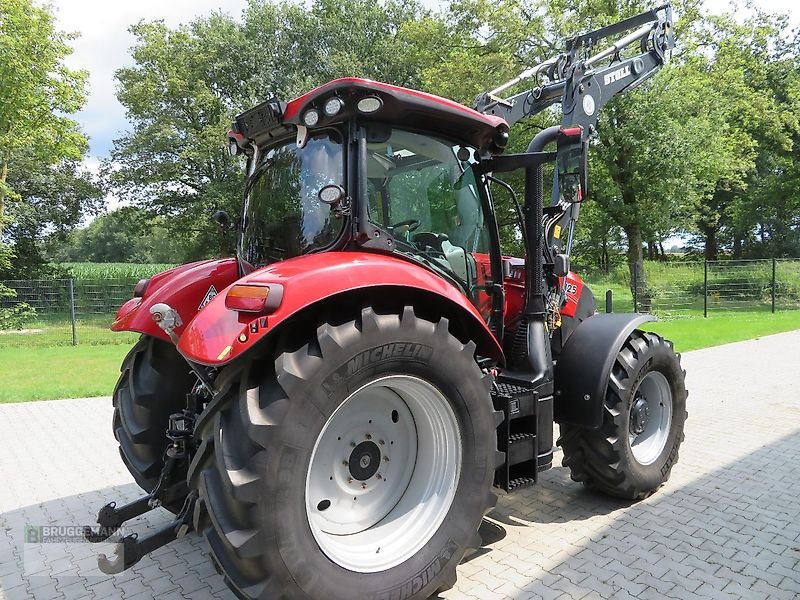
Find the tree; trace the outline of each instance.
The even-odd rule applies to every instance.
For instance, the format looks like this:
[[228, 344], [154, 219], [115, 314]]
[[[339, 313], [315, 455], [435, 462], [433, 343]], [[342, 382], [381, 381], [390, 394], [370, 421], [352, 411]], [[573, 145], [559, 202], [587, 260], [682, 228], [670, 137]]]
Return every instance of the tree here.
[[67, 42], [73, 37], [55, 29], [52, 16], [47, 9], [36, 6], [29, 0], [4, 0], [0, 6], [0, 216], [5, 215], [5, 199], [17, 196], [8, 182], [9, 173], [14, 173], [16, 156], [23, 150], [46, 164], [53, 164], [62, 159], [81, 160], [86, 148], [86, 138], [81, 134], [75, 121], [65, 116], [80, 110], [85, 100], [84, 87], [86, 72], [69, 70], [62, 61], [71, 51]]
[[87, 207], [99, 199], [99, 192], [89, 176], [79, 170], [78, 164], [87, 150], [87, 141], [75, 121], [66, 116], [78, 111], [84, 103], [85, 72], [68, 69], [62, 61], [71, 51], [68, 43], [74, 36], [57, 31], [49, 9], [36, 6], [29, 0], [4, 0], [0, 5], [0, 244], [11, 242], [11, 249], [5, 253], [16, 257], [0, 266], [0, 276], [30, 276], [36, 272], [26, 271], [23, 267], [42, 266], [36, 240], [45, 229], [63, 230], [76, 224]]
[[[35, 316], [35, 310], [26, 303], [16, 303], [7, 307], [0, 307], [0, 331], [20, 328]], [[9, 267], [11, 262], [12, 255], [8, 248], [0, 244], [0, 271]], [[0, 301], [5, 300], [16, 298], [16, 292], [12, 289], [0, 283]]]
[[95, 176], [83, 169], [77, 161], [65, 159], [55, 164], [47, 164], [40, 161], [32, 154], [26, 154], [21, 151], [14, 161], [16, 167], [8, 180], [19, 200], [10, 204], [8, 212], [9, 223], [4, 232], [4, 238], [11, 243], [15, 259], [5, 268], [0, 267], [0, 279], [27, 279], [57, 274], [57, 270], [48, 263], [44, 248], [46, 239], [48, 244], [63, 243], [68, 232], [82, 221], [85, 216], [98, 210], [103, 200], [103, 191]]
[[407, 45], [402, 35], [403, 26], [421, 11], [416, 4], [392, 0], [378, 4], [367, 0], [318, 0], [307, 7], [287, 2], [276, 4], [263, 0], [253, 0], [245, 11], [241, 23], [218, 13], [172, 30], [161, 22], [136, 24], [131, 30], [138, 40], [132, 51], [135, 66], [117, 71], [119, 101], [127, 108], [133, 129], [115, 142], [112, 158], [115, 167], [108, 166], [107, 174], [118, 195], [136, 205], [147, 206], [165, 217], [165, 225], [174, 235], [191, 242], [190, 258], [232, 252], [230, 238], [221, 238], [209, 216], [216, 208], [236, 212], [243, 190], [242, 162], [228, 156], [225, 133], [235, 115], [263, 101], [272, 92], [284, 101], [334, 77], [349, 75], [385, 80], [403, 85], [418, 84], [416, 65], [406, 60]]
[[[702, 102], [706, 81], [682, 77], [681, 65], [669, 69], [628, 96], [615, 99], [600, 115], [599, 134], [592, 142], [592, 200], [600, 210], [593, 207], [584, 211], [592, 220], [581, 228], [582, 233], [600, 237], [603, 248], [611, 248], [616, 227], [625, 231], [632, 280], [644, 283], [642, 244], [646, 241], [661, 242], [675, 229], [684, 202], [701, 192], [701, 166], [720, 166], [729, 155], [721, 153], [718, 160], [709, 160], [708, 155], [720, 145], [719, 136], [707, 148], [709, 124]], [[422, 56], [424, 88], [468, 103], [477, 94], [514, 76], [525, 68], [563, 51], [563, 40], [572, 35], [614, 22], [648, 8], [643, 1], [590, 1], [577, 4], [563, 0], [504, 0], [496, 3], [483, 0], [459, 0], [451, 3], [444, 19], [424, 19], [410, 26], [418, 53]], [[513, 128], [509, 151], [523, 151], [536, 131], [557, 121], [558, 115], [547, 111]], [[500, 224], [517, 222], [512, 205], [501, 200], [497, 205]], [[689, 0], [679, 5], [687, 28], [697, 18], [696, 2]], [[606, 267], [611, 260], [605, 253], [587, 253], [591, 240], [579, 246], [583, 256]], [[503, 234], [503, 242], [518, 247], [519, 231], [515, 227]], [[510, 177], [518, 191], [522, 188], [520, 178]], [[688, 159], [693, 153], [702, 159], [698, 165]]]
[[182, 241], [171, 234], [166, 226], [166, 218], [139, 207], [125, 206], [98, 216], [88, 226], [71, 231], [62, 239], [51, 239], [48, 244], [48, 257], [55, 262], [119, 262], [142, 263], [176, 263], [185, 262], [190, 250]]
[[[759, 12], [740, 25], [729, 15], [708, 18], [707, 25], [697, 32], [697, 43], [707, 51], [696, 53], [693, 64], [715, 89], [718, 101], [711, 105], [725, 125], [728, 144], [736, 149], [728, 159], [727, 169], [720, 169], [708, 181], [708, 193], [697, 198], [698, 202], [687, 209], [702, 239], [705, 259], [716, 260], [722, 244], [742, 235], [755, 224], [745, 224], [739, 217], [734, 224], [734, 214], [755, 216], [759, 211], [741, 211], [736, 205], [751, 203], [760, 178], [754, 179], [759, 163], [764, 168], [769, 157], [792, 149], [792, 133], [798, 130], [797, 109], [780, 99], [775, 86], [785, 85], [785, 78], [790, 75], [794, 58], [784, 38], [788, 26], [785, 18]], [[784, 76], [775, 78], [778, 71]]]

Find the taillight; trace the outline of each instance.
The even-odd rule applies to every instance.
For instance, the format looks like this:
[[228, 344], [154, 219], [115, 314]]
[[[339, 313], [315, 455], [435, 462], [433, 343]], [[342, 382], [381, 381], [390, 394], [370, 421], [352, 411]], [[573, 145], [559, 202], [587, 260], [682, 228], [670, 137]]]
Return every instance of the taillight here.
[[279, 305], [281, 301], [283, 293], [283, 287], [278, 284], [271, 284], [267, 285], [257, 284], [234, 284], [226, 294], [225, 305], [227, 309], [245, 312], [263, 312], [276, 309]]
[[147, 278], [148, 279], [143, 279], [139, 280], [137, 284], [135, 285], [133, 293], [134, 297], [142, 298], [144, 295], [147, 287], [151, 279]]

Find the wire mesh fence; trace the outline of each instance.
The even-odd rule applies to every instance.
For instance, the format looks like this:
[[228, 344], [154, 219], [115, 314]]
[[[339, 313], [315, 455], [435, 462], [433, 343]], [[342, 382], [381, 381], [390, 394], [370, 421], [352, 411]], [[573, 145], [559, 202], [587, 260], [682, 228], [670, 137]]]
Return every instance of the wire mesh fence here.
[[[630, 285], [626, 266], [613, 280], [587, 277], [587, 282], [601, 305], [607, 288], [613, 291], [613, 311], [618, 312], [649, 312], [664, 317], [701, 316], [730, 311], [775, 311], [800, 309], [800, 259], [767, 259], [694, 262], [646, 262], [642, 279]], [[0, 347], [129, 344], [135, 340], [137, 334], [115, 333], [109, 330], [117, 309], [130, 298], [137, 278], [108, 278], [104, 279], [73, 279], [0, 281], [0, 313], [27, 305], [31, 309], [22, 323], [4, 327], [0, 317]]]
[[645, 264], [644, 276], [632, 286], [633, 308], [636, 312], [647, 312], [668, 317], [707, 315], [714, 313], [736, 311], [756, 312], [800, 309], [800, 259], [761, 259], [757, 260], [737, 260], [657, 263], [649, 262]]
[[110, 326], [119, 307], [131, 297], [137, 279], [119, 279], [86, 280], [70, 279], [42, 280], [14, 280], [0, 281], [0, 313], [6, 310], [27, 306], [26, 317], [5, 329], [0, 329], [0, 348], [14, 346], [54, 346], [83, 344], [96, 345], [127, 343], [136, 338], [135, 334], [119, 334], [110, 331]]

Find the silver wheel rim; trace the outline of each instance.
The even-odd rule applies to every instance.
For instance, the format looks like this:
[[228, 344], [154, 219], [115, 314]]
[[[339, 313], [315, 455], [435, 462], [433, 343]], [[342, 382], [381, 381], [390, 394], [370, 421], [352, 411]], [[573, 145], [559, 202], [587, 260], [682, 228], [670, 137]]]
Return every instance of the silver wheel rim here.
[[353, 392], [334, 412], [320, 432], [313, 449], [305, 488], [307, 517], [314, 538], [328, 558], [343, 568], [363, 573], [384, 571], [402, 563], [418, 552], [436, 532], [450, 509], [458, 483], [462, 456], [461, 437], [455, 413], [445, 396], [431, 384], [414, 376], [398, 375], [378, 379]]
[[629, 440], [632, 453], [636, 461], [642, 465], [648, 465], [654, 463], [662, 453], [669, 437], [672, 417], [672, 394], [668, 379], [660, 372], [651, 370], [641, 381], [634, 395], [629, 418]]

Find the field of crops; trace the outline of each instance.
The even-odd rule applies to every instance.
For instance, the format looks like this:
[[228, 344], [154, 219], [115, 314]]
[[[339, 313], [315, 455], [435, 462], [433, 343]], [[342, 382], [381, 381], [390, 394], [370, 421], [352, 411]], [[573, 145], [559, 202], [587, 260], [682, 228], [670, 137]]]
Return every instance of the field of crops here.
[[143, 264], [121, 263], [61, 263], [59, 266], [67, 270], [75, 279], [80, 280], [123, 279], [139, 279], [148, 277], [175, 266], [171, 264]]

